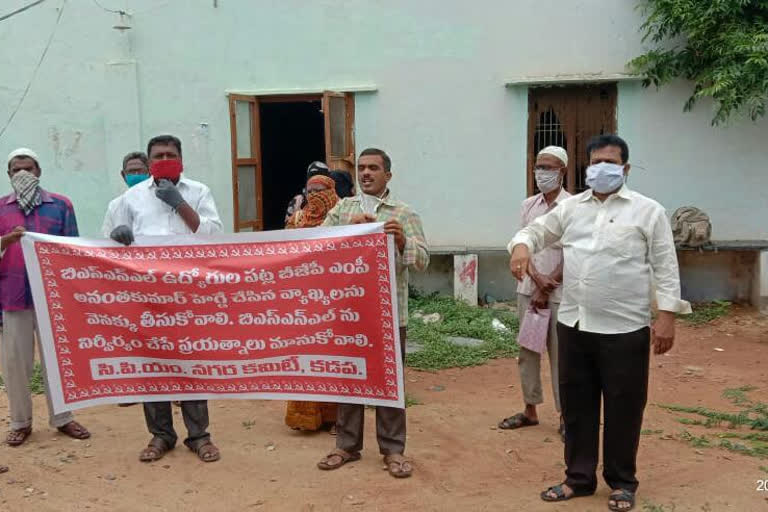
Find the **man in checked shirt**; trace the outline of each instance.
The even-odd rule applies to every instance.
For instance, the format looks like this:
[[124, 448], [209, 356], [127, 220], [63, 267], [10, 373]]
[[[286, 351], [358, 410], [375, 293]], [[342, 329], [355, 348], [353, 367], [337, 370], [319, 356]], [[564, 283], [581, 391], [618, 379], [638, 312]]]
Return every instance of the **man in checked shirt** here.
[[[362, 194], [342, 199], [328, 214], [323, 225], [332, 226], [384, 221], [384, 232], [393, 235], [397, 250], [396, 273], [401, 351], [404, 362], [405, 356], [406, 329], [408, 320], [408, 269], [423, 271], [428, 267], [429, 255], [420, 218], [408, 205], [394, 198], [387, 186], [392, 177], [391, 158], [381, 149], [369, 148], [361, 152], [358, 161], [358, 184]], [[376, 410], [376, 426], [379, 448], [390, 475], [397, 478], [411, 477], [412, 463], [404, 457], [406, 433], [406, 418], [405, 409], [378, 406]], [[348, 462], [359, 460], [363, 442], [364, 406], [359, 404], [340, 404], [338, 413], [336, 447], [317, 464], [319, 468], [325, 470], [337, 469]]]

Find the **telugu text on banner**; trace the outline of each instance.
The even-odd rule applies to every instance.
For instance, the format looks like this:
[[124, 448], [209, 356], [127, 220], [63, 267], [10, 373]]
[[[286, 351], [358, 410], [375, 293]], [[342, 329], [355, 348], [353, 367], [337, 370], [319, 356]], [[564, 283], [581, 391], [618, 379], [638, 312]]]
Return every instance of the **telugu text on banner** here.
[[379, 223], [364, 225], [202, 237], [183, 236], [139, 238], [131, 247], [116, 246], [112, 241], [28, 234], [21, 240], [35, 305], [55, 412], [108, 403], [142, 401], [240, 398], [328, 401], [404, 407], [403, 382], [396, 305], [394, 247]]

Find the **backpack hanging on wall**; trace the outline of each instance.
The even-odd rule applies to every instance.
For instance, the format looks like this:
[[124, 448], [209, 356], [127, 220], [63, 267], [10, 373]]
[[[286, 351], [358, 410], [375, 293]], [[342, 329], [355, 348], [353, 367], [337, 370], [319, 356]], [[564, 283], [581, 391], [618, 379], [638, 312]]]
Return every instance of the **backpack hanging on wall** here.
[[711, 235], [712, 227], [710, 219], [708, 215], [700, 209], [692, 206], [684, 206], [676, 210], [672, 216], [671, 223], [675, 245], [679, 247], [694, 248], [700, 248], [711, 246]]

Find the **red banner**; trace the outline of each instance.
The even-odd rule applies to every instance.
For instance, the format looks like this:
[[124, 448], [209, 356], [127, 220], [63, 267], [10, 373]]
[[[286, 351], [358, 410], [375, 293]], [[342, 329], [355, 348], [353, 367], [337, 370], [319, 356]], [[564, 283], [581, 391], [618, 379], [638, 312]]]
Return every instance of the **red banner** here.
[[106, 403], [138, 401], [245, 398], [334, 401], [403, 407], [402, 364], [400, 357], [392, 245], [379, 224], [334, 228], [198, 237], [148, 237], [127, 248], [108, 241], [29, 234], [22, 241], [35, 304], [54, 407], [57, 412]]

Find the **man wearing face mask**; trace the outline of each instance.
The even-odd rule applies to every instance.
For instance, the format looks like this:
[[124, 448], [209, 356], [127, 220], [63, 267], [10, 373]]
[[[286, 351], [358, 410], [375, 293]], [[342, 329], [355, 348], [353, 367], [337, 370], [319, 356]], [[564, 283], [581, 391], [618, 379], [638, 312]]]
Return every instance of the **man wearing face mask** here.
[[[151, 179], [143, 181], [126, 191], [121, 198], [119, 206], [110, 221], [115, 227], [109, 235], [112, 239], [125, 245], [133, 244], [134, 236], [167, 236], [183, 234], [210, 234], [222, 232], [222, 225], [210, 189], [205, 185], [182, 176], [183, 166], [180, 140], [172, 135], [161, 135], [149, 140], [147, 151], [149, 158]], [[174, 429], [170, 402], [144, 402], [144, 411], [148, 430], [153, 436], [149, 444], [140, 454], [139, 459], [143, 462], [157, 461], [176, 445], [177, 435]], [[189, 434], [184, 444], [204, 462], [213, 462], [220, 459], [220, 453], [207, 432], [209, 422], [207, 402], [202, 400], [181, 401], [182, 415]]]
[[[41, 173], [38, 156], [30, 149], [20, 148], [8, 154], [7, 165], [13, 193], [0, 198], [0, 291], [4, 329], [0, 344], [0, 360], [3, 378], [8, 396], [11, 422], [6, 441], [9, 446], [18, 446], [24, 443], [32, 431], [33, 405], [28, 384], [33, 372], [37, 325], [30, 287], [19, 241], [26, 231], [61, 236], [78, 236], [78, 230], [73, 206], [68, 198], [42, 189], [39, 184]], [[85, 439], [91, 436], [88, 430], [74, 420], [71, 412], [54, 414], [51, 405], [44, 361], [41, 361], [46, 397], [48, 404], [50, 424], [61, 432], [76, 439]]]
[[[558, 378], [557, 312], [560, 301], [563, 264], [563, 256], [561, 248], [549, 247], [538, 253], [532, 259], [531, 270], [518, 285], [518, 312], [521, 323], [526, 312], [531, 306], [537, 309], [550, 309], [550, 326], [547, 342], [547, 347], [549, 356], [554, 403], [556, 410], [560, 413], [560, 404]], [[536, 182], [540, 193], [523, 201], [521, 212], [521, 226], [526, 227], [535, 219], [549, 212], [565, 199], [571, 196], [562, 186], [567, 167], [568, 158], [566, 150], [557, 146], [548, 146], [541, 150], [536, 157], [534, 172]], [[524, 411], [502, 420], [498, 426], [502, 429], [515, 429], [539, 424], [536, 405], [543, 403], [543, 397], [540, 370], [541, 354], [521, 346], [518, 361], [523, 397], [525, 404]], [[559, 431], [564, 440], [564, 428], [561, 416]]]
[[[122, 169], [120, 174], [128, 187], [130, 188], [149, 178], [149, 166], [148, 159], [145, 153], [141, 152], [131, 152], [124, 157]], [[103, 222], [102, 231], [103, 236], [109, 237], [112, 231], [116, 226], [112, 225], [112, 220], [118, 207], [122, 194], [110, 202]]]
[[[559, 357], [559, 377], [562, 411], [566, 427], [565, 453], [566, 480], [540, 493], [544, 501], [559, 501], [592, 494], [596, 491], [601, 400], [604, 404], [603, 477], [612, 490], [608, 504], [610, 510], [625, 511], [635, 506], [636, 478], [636, 457], [647, 394], [650, 346], [660, 355], [672, 348], [675, 334], [675, 313], [691, 313], [690, 305], [680, 298], [678, 263], [671, 228], [663, 207], [657, 202], [629, 189], [624, 182], [630, 169], [627, 143], [616, 135], [602, 135], [592, 139], [587, 148], [590, 161], [586, 181], [590, 189], [569, 199], [519, 232], [509, 244], [511, 270], [519, 280], [529, 271], [531, 254], [559, 241], [564, 251], [563, 295], [558, 318]], [[656, 283], [657, 317], [651, 328], [651, 277]]]

